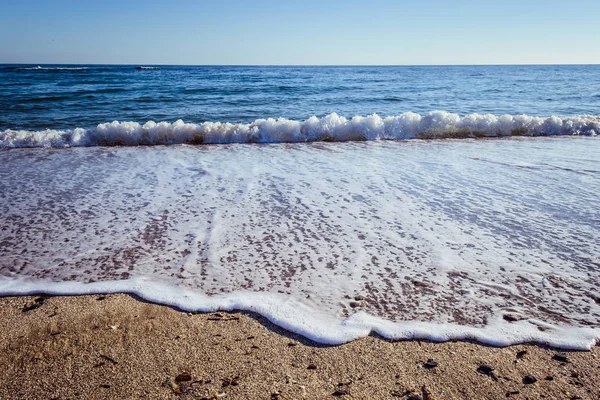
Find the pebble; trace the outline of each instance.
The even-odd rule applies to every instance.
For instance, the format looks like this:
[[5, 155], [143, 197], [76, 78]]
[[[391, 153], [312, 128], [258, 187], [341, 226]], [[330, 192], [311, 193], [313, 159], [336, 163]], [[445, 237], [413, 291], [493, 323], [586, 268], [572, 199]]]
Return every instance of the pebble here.
[[336, 391], [331, 394], [334, 396], [339, 397], [350, 394], [349, 386], [348, 385], [343, 383], [339, 383]]
[[520, 351], [516, 354], [516, 358], [518, 359], [522, 359], [527, 353], [527, 351], [525, 350], [521, 351]]
[[531, 375], [528, 375], [523, 378], [523, 383], [526, 384], [532, 384], [536, 382], [537, 382], [537, 378]]
[[361, 306], [361, 303], [356, 301], [351, 301], [349, 304], [351, 308], [357, 308]]
[[407, 398], [409, 399], [406, 400], [422, 400], [421, 396], [417, 395], [413, 395]]
[[309, 364], [307, 368], [309, 370], [316, 370], [317, 368], [318, 367], [314, 364]]
[[477, 373], [478, 372], [482, 374], [488, 375], [493, 372], [495, 368], [493, 366], [486, 364], [482, 364], [484, 365], [480, 365], [477, 369]]
[[44, 304], [45, 298], [46, 297], [39, 297], [34, 300], [34, 303], [29, 304], [25, 306], [22, 308], [22, 312], [26, 312], [34, 310], [40, 307]]
[[175, 377], [175, 380], [177, 383], [191, 381], [192, 379], [191, 375], [188, 373], [182, 373]]
[[548, 376], [544, 379], [548, 381], [552, 381], [554, 380], [553, 376]]
[[551, 358], [553, 359], [562, 362], [569, 362], [567, 355], [564, 353], [557, 353]]
[[432, 359], [429, 359], [424, 365], [425, 368], [429, 369], [434, 368], [438, 366], [438, 363]]
[[236, 377], [226, 377], [221, 379], [223, 388], [230, 386], [238, 386], [239, 382], [239, 376], [234, 376]]

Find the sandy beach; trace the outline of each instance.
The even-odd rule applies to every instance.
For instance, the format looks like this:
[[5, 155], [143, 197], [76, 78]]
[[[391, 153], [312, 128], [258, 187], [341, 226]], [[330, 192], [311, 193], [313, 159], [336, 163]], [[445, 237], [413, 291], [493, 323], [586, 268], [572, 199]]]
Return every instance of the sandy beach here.
[[141, 301], [126, 294], [61, 297], [6, 297], [0, 299], [0, 322], [3, 332], [0, 339], [0, 399], [102, 399], [173, 398], [192, 399], [215, 398], [246, 399], [317, 399], [330, 398], [367, 399], [535, 399], [600, 399], [600, 352], [597, 347], [588, 352], [566, 352], [533, 344], [496, 348], [465, 342], [433, 343], [418, 341], [393, 342], [372, 336], [339, 346], [322, 346], [279, 328], [260, 316], [245, 312], [192, 314]]

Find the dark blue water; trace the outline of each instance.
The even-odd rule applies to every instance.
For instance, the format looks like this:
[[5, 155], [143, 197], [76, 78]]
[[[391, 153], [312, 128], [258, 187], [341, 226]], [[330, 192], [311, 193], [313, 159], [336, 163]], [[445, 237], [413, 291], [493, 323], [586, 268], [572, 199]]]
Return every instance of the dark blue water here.
[[260, 118], [283, 117], [294, 120], [304, 120], [314, 115], [321, 117], [333, 112], [346, 117], [376, 113], [382, 116], [398, 115], [409, 111], [424, 114], [434, 110], [442, 110], [463, 115], [472, 113], [511, 114], [526, 114], [536, 116], [600, 115], [600, 65], [564, 66], [410, 66], [388, 67], [252, 67], [230, 66], [163, 66], [154, 70], [140, 70], [133, 66], [88, 66], [42, 65], [1, 65], [0, 70], [0, 130], [13, 129], [25, 130], [91, 128], [102, 122], [121, 121], [174, 121], [178, 119], [194, 123], [213, 121], [248, 123]]

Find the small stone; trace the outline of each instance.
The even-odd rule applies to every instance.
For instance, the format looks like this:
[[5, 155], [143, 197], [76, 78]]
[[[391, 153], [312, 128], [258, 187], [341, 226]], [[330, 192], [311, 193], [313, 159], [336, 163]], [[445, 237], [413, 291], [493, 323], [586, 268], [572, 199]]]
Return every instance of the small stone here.
[[506, 396], [507, 398], [512, 396], [513, 395], [521, 394], [520, 393], [520, 391], [508, 391], [510, 392], [506, 392]]
[[234, 376], [236, 377], [226, 377], [221, 379], [223, 388], [230, 386], [238, 386], [239, 384], [239, 376]]
[[361, 306], [361, 303], [356, 301], [353, 301], [349, 303], [350, 307], [352, 308], [356, 308]]
[[434, 368], [438, 366], [438, 363], [432, 359], [429, 359], [425, 364], [424, 362], [424, 367], [428, 369], [430, 369]]
[[568, 362], [569, 362], [567, 355], [564, 353], [557, 353], [551, 358], [554, 360], [567, 363]]
[[412, 395], [406, 400], [422, 400], [421, 396], [417, 395]]
[[178, 383], [183, 382], [187, 382], [192, 380], [192, 376], [188, 373], [182, 373], [175, 377], [175, 381]]
[[536, 382], [537, 382], [537, 378], [531, 375], [528, 375], [523, 378], [523, 383], [526, 384], [532, 384]]
[[43, 302], [34, 302], [34, 303], [24, 306], [21, 311], [24, 312], [28, 312], [36, 309], [42, 306]]
[[491, 374], [495, 369], [493, 366], [486, 364], [482, 364], [484, 365], [480, 365], [477, 369], [477, 372], [487, 375]]
[[504, 314], [503, 317], [503, 319], [509, 322], [514, 322], [519, 320], [518, 317], [515, 316], [510, 314]]
[[318, 367], [314, 364], [309, 364], [307, 368], [309, 370], [316, 370], [317, 368]]
[[367, 299], [364, 296], [358, 295], [354, 297], [354, 300], [358, 301], [362, 301]]
[[350, 394], [350, 385], [347, 383], [338, 383], [338, 387], [336, 391], [333, 393], [331, 394], [334, 396], [339, 397]]
[[425, 385], [423, 385], [421, 389], [422, 391], [423, 400], [432, 400], [432, 396], [431, 393]]
[[279, 400], [280, 398], [280, 394], [278, 393], [272, 393], [271, 396], [271, 400]]
[[516, 358], [518, 359], [522, 359], [527, 353], [527, 351], [523, 350], [524, 351], [520, 351], [516, 354]]
[[544, 379], [548, 381], [552, 381], [554, 380], [553, 376], [548, 376]]

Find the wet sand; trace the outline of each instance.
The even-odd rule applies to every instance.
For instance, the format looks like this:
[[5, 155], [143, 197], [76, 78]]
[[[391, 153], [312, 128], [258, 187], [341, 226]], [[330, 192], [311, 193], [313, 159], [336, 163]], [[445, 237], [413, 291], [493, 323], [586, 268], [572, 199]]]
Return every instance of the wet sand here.
[[600, 351], [598, 346], [587, 352], [565, 352], [557, 357], [558, 350], [531, 344], [499, 348], [464, 342], [434, 343], [418, 341], [393, 342], [372, 336], [339, 346], [322, 346], [274, 326], [261, 316], [245, 312], [227, 313], [189, 314], [163, 306], [146, 303], [124, 294], [63, 297], [0, 297], [0, 399], [112, 399], [165, 398], [197, 399], [210, 398], [241, 399], [322, 399], [327, 398], [372, 399], [452, 399], [600, 399]]

